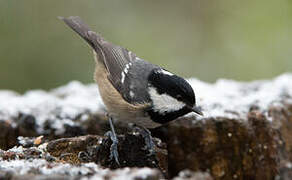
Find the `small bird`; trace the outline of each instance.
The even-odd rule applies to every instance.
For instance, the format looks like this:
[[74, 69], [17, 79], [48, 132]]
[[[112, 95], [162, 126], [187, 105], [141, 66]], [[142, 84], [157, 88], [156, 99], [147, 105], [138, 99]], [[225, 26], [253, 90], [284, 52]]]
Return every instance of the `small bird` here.
[[[77, 33], [92, 47], [96, 64], [94, 77], [97, 83], [103, 101], [107, 109], [111, 130], [108, 134], [112, 141], [110, 159], [114, 158], [119, 165], [117, 147], [118, 142], [112, 121], [112, 118], [128, 123], [133, 123], [144, 128], [151, 138], [150, 131], [146, 128], [154, 128], [171, 121], [179, 117], [192, 112], [203, 115], [202, 111], [196, 105], [195, 95], [192, 87], [186, 80], [168, 71], [157, 65], [155, 65], [140, 58], [130, 51], [122, 47], [113, 44], [105, 40], [98, 34], [90, 30], [88, 26], [84, 24], [80, 17], [76, 16], [72, 16], [67, 18], [58, 17]], [[153, 146], [153, 141], [145, 141], [147, 146]]]

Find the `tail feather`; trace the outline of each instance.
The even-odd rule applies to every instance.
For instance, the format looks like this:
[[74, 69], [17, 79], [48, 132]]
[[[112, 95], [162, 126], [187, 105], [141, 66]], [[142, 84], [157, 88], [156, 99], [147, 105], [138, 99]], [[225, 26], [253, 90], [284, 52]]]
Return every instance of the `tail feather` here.
[[101, 36], [94, 32], [90, 30], [90, 29], [87, 24], [83, 23], [83, 22], [80, 17], [76, 16], [71, 16], [67, 18], [62, 17], [58, 17], [59, 19], [64, 21], [67, 25], [77, 33], [95, 50], [100, 48], [102, 43], [104, 42], [104, 40]]
[[88, 26], [82, 21], [80, 17], [76, 16], [71, 16], [67, 18], [59, 17], [59, 19], [63, 20], [67, 25], [77, 33], [85, 40], [88, 42], [88, 43], [94, 50], [96, 52], [95, 57], [97, 61], [103, 64], [106, 69], [108, 74], [108, 78], [118, 91], [121, 91], [121, 83], [125, 77], [124, 72], [123, 72], [132, 59], [135, 59], [136, 55], [122, 47], [115, 45], [105, 40], [98, 34], [90, 30]]

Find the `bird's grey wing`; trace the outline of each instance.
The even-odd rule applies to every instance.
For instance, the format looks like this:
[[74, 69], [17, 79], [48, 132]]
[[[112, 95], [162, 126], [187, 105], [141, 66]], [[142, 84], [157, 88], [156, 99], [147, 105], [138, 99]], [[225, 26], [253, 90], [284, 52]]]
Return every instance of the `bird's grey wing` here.
[[[144, 83], [147, 81], [149, 71], [146, 74], [144, 68], [140, 65], [147, 66], [155, 66], [151, 64], [144, 61], [139, 58], [133, 53], [122, 47], [118, 46], [106, 41], [98, 34], [90, 30], [88, 26], [82, 21], [80, 17], [76, 16], [72, 16], [67, 18], [60, 17], [65, 23], [87, 41], [90, 46], [95, 50], [98, 56], [98, 60], [101, 60], [105, 66], [109, 74], [108, 77], [111, 82], [116, 89], [121, 93], [124, 99], [131, 103], [138, 103], [147, 102], [149, 98], [146, 97], [147, 92], [145, 92], [147, 88], [147, 84]], [[137, 72], [132, 70], [137, 66]], [[142, 64], [138, 63], [142, 61]]]
[[142, 104], [149, 103], [150, 99], [148, 91], [148, 78], [153, 69], [159, 68], [161, 68], [156, 65], [150, 63], [139, 58], [135, 58], [135, 59], [131, 61], [125, 73], [125, 77], [123, 81], [122, 82], [121, 94], [123, 94], [124, 99], [133, 104], [138, 103], [138, 104]]
[[123, 88], [123, 83], [127, 74], [128, 69], [131, 64], [131, 61], [136, 58], [135, 54], [122, 47], [113, 44], [109, 42], [104, 41], [101, 45], [101, 49], [103, 56], [103, 60], [106, 66], [109, 73], [109, 78], [111, 82], [118, 91], [121, 91]]

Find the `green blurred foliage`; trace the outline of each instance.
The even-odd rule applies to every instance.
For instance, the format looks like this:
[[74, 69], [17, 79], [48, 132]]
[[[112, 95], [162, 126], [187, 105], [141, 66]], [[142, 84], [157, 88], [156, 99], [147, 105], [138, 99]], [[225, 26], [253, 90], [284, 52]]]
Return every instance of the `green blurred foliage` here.
[[90, 47], [59, 20], [56, 16], [63, 16], [78, 15], [96, 31], [100, 33], [108, 40], [132, 50], [140, 57], [160, 65], [173, 72], [186, 77], [197, 77], [202, 80], [212, 82], [219, 78], [230, 78], [238, 80], [250, 80], [262, 78], [270, 78], [279, 74], [292, 70], [292, 11], [291, 0], [247, 0], [243, 1], [225, 0], [187, 0], [181, 1], [171, 0], [150, 0], [146, 1], [128, 0], [119, 1], [109, 0], [100, 1], [96, 0], [49, 0], [45, 1], [35, 0], [0, 0], [0, 89], [13, 89], [20, 92], [35, 88], [49, 89], [73, 80], [77, 80], [87, 83], [93, 82], [94, 63]]

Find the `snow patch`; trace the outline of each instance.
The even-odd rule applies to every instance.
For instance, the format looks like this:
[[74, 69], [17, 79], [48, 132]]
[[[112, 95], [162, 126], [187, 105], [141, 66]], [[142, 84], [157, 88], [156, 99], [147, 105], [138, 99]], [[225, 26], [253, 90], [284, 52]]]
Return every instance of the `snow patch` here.
[[32, 160], [19, 160], [1, 161], [0, 168], [0, 170], [7, 171], [11, 171], [21, 175], [31, 173], [29, 172], [34, 172], [36, 169], [40, 174], [47, 175], [56, 175], [54, 174], [65, 175], [75, 176], [80, 175], [89, 175], [93, 174], [97, 172], [103, 174], [110, 170], [103, 169], [94, 163], [90, 163], [82, 164], [82, 166], [75, 166], [68, 163], [48, 163], [46, 160], [42, 159], [34, 159]]
[[10, 120], [13, 125], [13, 119], [17, 119], [19, 114], [26, 114], [31, 115], [35, 117], [38, 129], [36, 130], [40, 133], [43, 133], [44, 129], [44, 125], [46, 121], [49, 121], [54, 128], [61, 133], [64, 129], [64, 124], [73, 125], [77, 123], [74, 121], [79, 115], [88, 113], [93, 114], [98, 113], [104, 110], [104, 105], [99, 94], [98, 87], [94, 84], [88, 85], [84, 85], [77, 81], [73, 81], [66, 85], [55, 89], [48, 92], [41, 90], [33, 90], [29, 91], [22, 95], [22, 96], [12, 92], [0, 91], [0, 120]]
[[[113, 180], [128, 180], [143, 179], [147, 179], [150, 177], [156, 176], [157, 177], [159, 176], [159, 172], [157, 170], [148, 168], [147, 167], [141, 168], [131, 168], [131, 169], [127, 167], [128, 168], [118, 169], [117, 169], [111, 173], [110, 178]], [[104, 175], [97, 174], [93, 176], [89, 178], [88, 179], [88, 180], [103, 179], [104, 179]], [[107, 176], [109, 176], [108, 174]]]
[[110, 177], [114, 180], [125, 180], [144, 179], [155, 176], [159, 177], [159, 173], [157, 170], [148, 168], [126, 168], [114, 170], [106, 169], [102, 168], [98, 165], [94, 163], [84, 163], [80, 165], [74, 165], [67, 163], [50, 163], [43, 159], [34, 159], [32, 160], [19, 160], [1, 161], [0, 168], [1, 171], [9, 171], [21, 175], [32, 173], [36, 174], [49, 175], [67, 175], [73, 177], [83, 175], [82, 180], [106, 179], [106, 177]]
[[[64, 125], [74, 126], [83, 121], [91, 114], [104, 113], [105, 107], [100, 96], [97, 85], [93, 84], [85, 85], [77, 81], [73, 81], [66, 85], [52, 90], [48, 92], [41, 90], [32, 90], [20, 95], [14, 92], [5, 90], [0, 90], [0, 119], [12, 124], [12, 126], [16, 126], [15, 120], [19, 118], [19, 114], [27, 114], [35, 117], [37, 126], [37, 130], [40, 134], [44, 133], [44, 128], [45, 122], [49, 122], [52, 127], [56, 129], [56, 133], [62, 134], [64, 130]], [[231, 80], [221, 79], [214, 84], [203, 82], [194, 78], [188, 80], [195, 92], [198, 106], [202, 108], [204, 115], [203, 117], [196, 116], [200, 119], [208, 117], [225, 117], [246, 119], [246, 115], [249, 111], [251, 107], [256, 107], [266, 115], [269, 120], [272, 120], [265, 111], [271, 106], [282, 106], [283, 101], [292, 104], [292, 74], [287, 73], [270, 80], [265, 80], [249, 82], [239, 82]], [[169, 103], [169, 105], [174, 105], [174, 103]], [[190, 112], [189, 116], [194, 114]]]
[[196, 95], [197, 103], [198, 106], [202, 107], [204, 115], [205, 116], [200, 118], [213, 117], [220, 117], [239, 118], [246, 119], [246, 115], [249, 111], [251, 107], [255, 107], [267, 115], [264, 111], [268, 110], [269, 106], [281, 106], [283, 103], [283, 101], [288, 102], [292, 102], [292, 74], [287, 73], [277, 77], [272, 80], [264, 80], [248, 82], [240, 82], [231, 80], [223, 79], [219, 79], [216, 83], [212, 84], [204, 82], [194, 78], [189, 79], [188, 81], [193, 88]]

